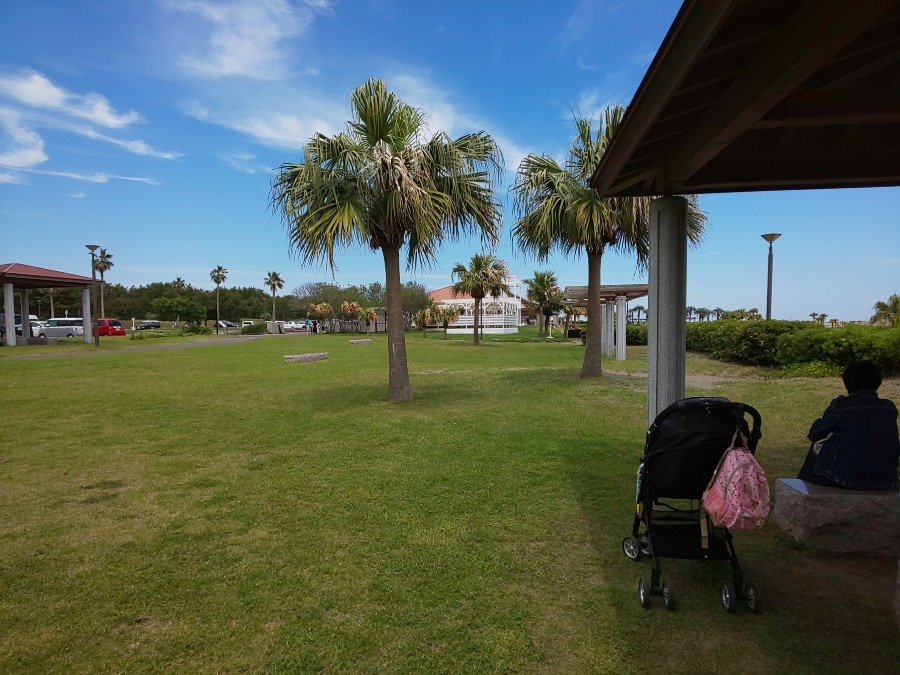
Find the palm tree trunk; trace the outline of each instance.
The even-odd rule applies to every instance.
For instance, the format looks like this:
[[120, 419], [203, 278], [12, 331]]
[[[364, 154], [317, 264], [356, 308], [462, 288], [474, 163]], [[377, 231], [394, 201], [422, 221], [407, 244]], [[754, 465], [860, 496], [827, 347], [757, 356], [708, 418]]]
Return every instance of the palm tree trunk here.
[[50, 311], [50, 317], [55, 317], [54, 300], [54, 289], [49, 289]]
[[545, 336], [549, 336], [549, 332], [548, 317], [544, 313], [544, 303], [540, 301], [539, 306], [539, 314], [543, 319], [543, 331], [539, 330], [539, 337]]
[[272, 290], [272, 320], [274, 323], [276, 319], [275, 308], [275, 289], [273, 285]]
[[592, 378], [602, 376], [601, 356], [602, 352], [601, 309], [601, 266], [602, 252], [588, 250], [588, 317], [589, 327], [585, 345], [585, 353], [581, 378]]
[[219, 306], [220, 308], [219, 297], [219, 285], [217, 282], [216, 289], [216, 298], [217, 302], [216, 307], [216, 332], [218, 333], [220, 317], [220, 311]]
[[405, 341], [402, 305], [402, 287], [400, 279], [399, 247], [381, 247], [385, 265], [388, 345], [389, 357], [389, 369], [388, 400], [394, 402], [407, 401], [413, 398], [409, 377]]
[[104, 273], [101, 269], [100, 275], [101, 279], [100, 291], [101, 299], [100, 297], [101, 303], [101, 317], [106, 317], [105, 309], [104, 288]]
[[480, 298], [475, 298], [474, 312], [473, 319], [473, 345], [478, 347], [479, 343], [479, 323], [481, 300]]

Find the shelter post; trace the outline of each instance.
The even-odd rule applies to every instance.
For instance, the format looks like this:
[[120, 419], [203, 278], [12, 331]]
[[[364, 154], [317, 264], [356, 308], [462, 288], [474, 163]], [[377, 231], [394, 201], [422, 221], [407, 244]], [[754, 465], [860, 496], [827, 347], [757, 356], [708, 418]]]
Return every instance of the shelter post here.
[[626, 340], [627, 308], [627, 299], [623, 296], [617, 296], [616, 301], [616, 360], [621, 361], [626, 360]]
[[606, 304], [606, 347], [605, 355], [609, 357], [614, 357], [616, 352], [615, 339], [616, 308], [614, 302], [610, 300]]
[[85, 344], [91, 344], [92, 340], [92, 334], [93, 318], [91, 314], [91, 291], [90, 287], [84, 287], [82, 290], [82, 299], [83, 333], [83, 339]]
[[25, 289], [20, 290], [21, 304], [22, 328], [22, 345], [29, 345], [29, 340], [32, 336], [30, 314], [30, 300], [29, 291]]
[[648, 426], [665, 407], [684, 397], [686, 359], [685, 326], [687, 266], [687, 200], [682, 197], [663, 197], [651, 201], [649, 234], [650, 252], [649, 263], [648, 334]]
[[[600, 330], [601, 338], [601, 352], [604, 356], [608, 354], [608, 333], [607, 329], [608, 315], [606, 311], [606, 301], [604, 300], [600, 306], [600, 315], [597, 319], [597, 329]], [[589, 317], [589, 321], [593, 321], [593, 317]]]
[[7, 346], [16, 346], [15, 321], [15, 316], [14, 287], [12, 283], [5, 283], [3, 288], [4, 292], [4, 309], [5, 317], [4, 317], [6, 341]]

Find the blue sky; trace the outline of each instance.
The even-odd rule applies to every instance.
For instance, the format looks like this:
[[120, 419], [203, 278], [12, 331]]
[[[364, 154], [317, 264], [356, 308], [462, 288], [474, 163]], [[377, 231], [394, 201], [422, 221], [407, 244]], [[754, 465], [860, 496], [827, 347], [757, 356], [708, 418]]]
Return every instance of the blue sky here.
[[[563, 159], [574, 133], [573, 114], [593, 115], [610, 103], [628, 104], [681, 3], [670, 0], [517, 2], [510, 1], [292, 0], [7, 0], [0, 3], [0, 263], [18, 262], [89, 275], [88, 243], [100, 244], [115, 256], [107, 280], [132, 286], [182, 277], [196, 287], [213, 288], [208, 272], [219, 264], [230, 270], [225, 286], [259, 286], [268, 270], [280, 272], [289, 290], [305, 282], [323, 280], [352, 285], [384, 280], [381, 254], [352, 249], [339, 256], [337, 272], [301, 266], [290, 254], [284, 228], [267, 207], [272, 173], [281, 163], [299, 161], [299, 148], [314, 132], [337, 133], [349, 117], [349, 92], [370, 77], [380, 77], [407, 102], [428, 112], [432, 127], [456, 135], [484, 129], [499, 141], [507, 166], [500, 192], [505, 208], [503, 243], [496, 252], [523, 279], [537, 270], [553, 269], [563, 285], [586, 283], [586, 260], [556, 257], [545, 264], [523, 257], [509, 237], [514, 218], [506, 192], [521, 158], [531, 152]], [[814, 311], [844, 320], [868, 319], [874, 303], [900, 291], [900, 188], [716, 195], [700, 198], [711, 222], [705, 244], [689, 254], [688, 305], [765, 310], [767, 247], [760, 234], [782, 232], [775, 246], [773, 318], [805, 318]], [[451, 267], [480, 251], [478, 242], [462, 241], [444, 248], [434, 268], [403, 274], [431, 289], [448, 284]], [[603, 283], [640, 283], [632, 258], [607, 254], [603, 264]]]

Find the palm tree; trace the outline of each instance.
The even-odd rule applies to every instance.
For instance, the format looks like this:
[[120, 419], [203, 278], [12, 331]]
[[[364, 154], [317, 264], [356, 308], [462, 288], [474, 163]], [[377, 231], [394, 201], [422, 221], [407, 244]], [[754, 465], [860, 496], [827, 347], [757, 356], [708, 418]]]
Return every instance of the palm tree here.
[[[519, 165], [516, 182], [513, 187], [515, 208], [519, 217], [513, 232], [521, 248], [544, 260], [555, 247], [565, 254], [586, 254], [588, 263], [588, 318], [596, 326], [601, 313], [601, 258], [607, 247], [620, 251], [636, 253], [638, 269], [646, 268], [649, 257], [649, 197], [602, 198], [590, 187], [589, 182], [624, 114], [624, 107], [613, 106], [606, 109], [594, 135], [590, 119], [576, 119], [577, 132], [564, 167], [548, 156], [528, 155]], [[601, 376], [601, 330], [588, 330], [581, 377]], [[687, 229], [689, 240], [695, 245], [702, 238], [706, 219], [695, 198], [689, 197]]]
[[432, 310], [432, 317], [436, 323], [443, 327], [443, 339], [446, 340], [448, 336], [448, 331], [449, 323], [454, 322], [458, 317], [460, 313], [457, 307], [449, 305], [435, 305]]
[[637, 314], [637, 323], [640, 323], [641, 319], [641, 314], [646, 312], [647, 308], [641, 305], [637, 305], [633, 307], [633, 311]]
[[880, 324], [892, 326], [900, 326], [900, 295], [893, 294], [888, 298], [887, 302], [877, 301], [873, 307], [874, 315], [870, 318], [870, 323], [875, 324]]
[[272, 297], [272, 321], [276, 321], [276, 290], [281, 290], [284, 286], [284, 281], [277, 272], [269, 271], [263, 283], [271, 289]]
[[544, 312], [547, 305], [548, 297], [552, 290], [558, 287], [558, 282], [555, 274], [551, 271], [535, 271], [533, 278], [523, 281], [528, 287], [528, 299], [532, 301], [538, 305], [538, 315], [539, 319], [538, 326], [538, 336], [550, 335], [549, 334], [546, 318]]
[[502, 156], [492, 136], [480, 131], [452, 139], [442, 130], [423, 140], [426, 119], [423, 111], [409, 106], [387, 89], [383, 81], [371, 79], [356, 89], [350, 97], [355, 118], [347, 123], [346, 131], [331, 137], [316, 133], [305, 145], [301, 164], [282, 164], [272, 186], [271, 204], [282, 216], [288, 228], [291, 248], [306, 262], [327, 262], [333, 270], [335, 249], [360, 244], [382, 252], [385, 265], [389, 368], [388, 400], [403, 401], [412, 399], [406, 352], [400, 274], [400, 250], [406, 246], [408, 269], [433, 261], [442, 243], [466, 233], [478, 233], [484, 243], [495, 244], [499, 237], [501, 210], [494, 193], [494, 184], [500, 179]]
[[228, 270], [221, 265], [219, 265], [210, 272], [210, 278], [216, 286], [216, 328], [218, 332], [219, 320], [220, 320], [219, 309], [220, 285], [226, 281]]
[[503, 261], [490, 254], [474, 254], [468, 267], [458, 262], [453, 269], [451, 275], [457, 282], [453, 284], [452, 291], [454, 297], [465, 294], [470, 295], [474, 299], [473, 334], [473, 344], [477, 346], [479, 342], [479, 328], [481, 313], [481, 305], [483, 298], [488, 295], [497, 298], [501, 292], [510, 293], [510, 289], [505, 280], [509, 275], [508, 269]]
[[94, 261], [94, 268], [100, 275], [101, 283], [100, 287], [101, 303], [101, 317], [105, 317], [104, 280], [104, 273], [114, 266], [112, 259], [113, 255], [108, 253], [105, 248], [100, 248], [98, 253]]
[[185, 281], [181, 277], [177, 277], [171, 284], [172, 289], [175, 291], [176, 296], [186, 289], [187, 285]]

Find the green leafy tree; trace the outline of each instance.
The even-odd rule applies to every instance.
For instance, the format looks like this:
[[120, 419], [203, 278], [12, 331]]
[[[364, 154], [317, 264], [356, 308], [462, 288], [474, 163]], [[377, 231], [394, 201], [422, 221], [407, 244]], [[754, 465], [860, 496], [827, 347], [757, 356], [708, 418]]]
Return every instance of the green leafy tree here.
[[105, 283], [104, 279], [105, 273], [111, 269], [114, 265], [112, 261], [113, 255], [107, 252], [106, 248], [100, 248], [99, 252], [94, 260], [94, 268], [99, 273], [101, 282], [100, 287], [100, 291], [101, 317], [106, 317], [105, 308], [105, 296], [104, 289]]
[[228, 270], [221, 265], [219, 265], [210, 272], [210, 279], [216, 286], [216, 314], [217, 328], [220, 318], [220, 286], [227, 278]]
[[[604, 110], [602, 122], [594, 133], [590, 119], [575, 120], [577, 133], [564, 166], [551, 157], [530, 154], [520, 162], [516, 181], [513, 187], [514, 203], [518, 218], [513, 233], [522, 249], [544, 260], [554, 248], [567, 255], [586, 254], [588, 263], [588, 318], [596, 325], [601, 312], [601, 260], [606, 248], [636, 254], [638, 269], [646, 268], [649, 257], [649, 198], [635, 197], [602, 198], [590, 187], [589, 182], [622, 119], [624, 107], [612, 106]], [[581, 377], [601, 376], [601, 330], [588, 330]], [[706, 219], [695, 198], [689, 197], [687, 230], [690, 241], [696, 245], [702, 237]]]
[[499, 236], [500, 208], [494, 194], [494, 182], [499, 180], [502, 160], [499, 148], [491, 136], [481, 131], [452, 139], [442, 130], [425, 139], [425, 113], [404, 103], [379, 80], [372, 79], [355, 89], [350, 98], [354, 115], [343, 132], [330, 137], [317, 132], [305, 145], [301, 163], [281, 165], [273, 184], [271, 202], [287, 224], [291, 248], [306, 262], [326, 262], [333, 270], [335, 249], [360, 244], [381, 252], [384, 258], [389, 360], [388, 400], [403, 401], [412, 399], [405, 344], [399, 252], [406, 247], [408, 269], [434, 261], [441, 244], [464, 233], [478, 233], [485, 242], [495, 243]]
[[282, 289], [284, 286], [284, 281], [277, 272], [269, 271], [263, 283], [271, 290], [272, 300], [272, 321], [276, 321], [276, 291]]
[[473, 298], [474, 302], [473, 331], [473, 345], [479, 345], [479, 332], [482, 300], [488, 295], [497, 298], [502, 292], [510, 293], [510, 289], [505, 280], [509, 275], [508, 269], [503, 261], [490, 254], [476, 254], [472, 257], [468, 268], [460, 262], [456, 264], [452, 271], [451, 275], [456, 281], [452, 287], [452, 293], [455, 297], [466, 294]]
[[896, 294], [892, 294], [886, 302], [878, 301], [874, 304], [873, 308], [874, 314], [870, 319], [870, 323], [892, 326], [900, 326], [900, 295]]

